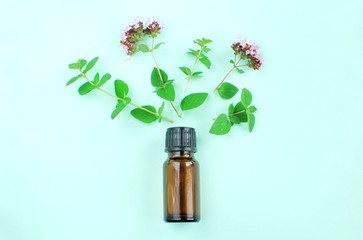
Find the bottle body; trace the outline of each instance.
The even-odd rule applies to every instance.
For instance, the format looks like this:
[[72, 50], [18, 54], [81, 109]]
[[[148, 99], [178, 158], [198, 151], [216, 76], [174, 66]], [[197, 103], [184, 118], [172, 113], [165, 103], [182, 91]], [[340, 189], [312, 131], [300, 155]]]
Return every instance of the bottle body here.
[[188, 151], [176, 151], [169, 153], [169, 157], [164, 164], [164, 220], [167, 222], [198, 222], [200, 219], [200, 209], [199, 176], [199, 163], [195, 160], [192, 152]]

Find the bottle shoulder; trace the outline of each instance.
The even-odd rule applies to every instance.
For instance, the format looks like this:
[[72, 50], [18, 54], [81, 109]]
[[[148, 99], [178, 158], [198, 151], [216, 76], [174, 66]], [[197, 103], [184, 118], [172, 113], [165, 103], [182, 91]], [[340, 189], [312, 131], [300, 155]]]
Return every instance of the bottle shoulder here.
[[180, 164], [197, 165], [198, 167], [199, 163], [195, 158], [183, 158], [177, 157], [179, 158], [171, 158], [165, 159], [167, 160], [163, 163], [166, 165], [173, 165]]

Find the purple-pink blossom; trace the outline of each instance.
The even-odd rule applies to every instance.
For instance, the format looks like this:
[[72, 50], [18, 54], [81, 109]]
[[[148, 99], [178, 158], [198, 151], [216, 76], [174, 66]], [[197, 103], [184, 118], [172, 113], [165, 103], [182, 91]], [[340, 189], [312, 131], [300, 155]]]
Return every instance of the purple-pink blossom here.
[[246, 66], [253, 68], [254, 70], [258, 70], [261, 66], [263, 59], [262, 60], [261, 55], [258, 51], [259, 47], [256, 43], [250, 44], [247, 43], [246, 39], [241, 40], [243, 41], [233, 43], [231, 47], [234, 51], [236, 56], [237, 55], [238, 55], [243, 59], [247, 60]]
[[128, 55], [132, 55], [138, 51], [138, 42], [144, 40], [144, 37], [147, 36], [154, 38], [159, 34], [161, 29], [162, 29], [162, 24], [158, 21], [154, 20], [150, 21], [149, 19], [145, 25], [140, 19], [140, 17], [138, 17], [133, 20], [132, 24], [126, 27], [120, 41], [121, 44], [125, 49]]

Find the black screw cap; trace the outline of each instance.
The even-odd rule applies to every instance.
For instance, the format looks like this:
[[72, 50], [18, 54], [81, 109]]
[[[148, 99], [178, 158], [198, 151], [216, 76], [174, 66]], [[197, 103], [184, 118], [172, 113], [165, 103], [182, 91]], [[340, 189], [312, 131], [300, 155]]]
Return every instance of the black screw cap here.
[[168, 128], [166, 132], [165, 150], [166, 152], [177, 151], [191, 151], [195, 153], [197, 151], [196, 144], [196, 134], [194, 128], [186, 127], [171, 127], [173, 128]]

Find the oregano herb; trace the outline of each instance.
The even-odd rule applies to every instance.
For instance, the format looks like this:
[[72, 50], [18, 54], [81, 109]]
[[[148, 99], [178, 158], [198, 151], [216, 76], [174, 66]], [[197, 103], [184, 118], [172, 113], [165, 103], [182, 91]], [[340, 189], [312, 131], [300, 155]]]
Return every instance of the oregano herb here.
[[[114, 119], [129, 106], [133, 107], [129, 113], [136, 119], [147, 124], [157, 121], [160, 122], [164, 120], [173, 124], [173, 120], [163, 115], [164, 110], [166, 105], [165, 101], [170, 104], [178, 117], [181, 117], [183, 112], [195, 109], [199, 107], [205, 103], [208, 96], [208, 92], [197, 92], [189, 94], [183, 97], [179, 105], [174, 104], [176, 97], [175, 81], [169, 77], [165, 70], [161, 69], [156, 58], [154, 51], [160, 48], [165, 42], [160, 42], [156, 43], [156, 39], [163, 27], [161, 23], [155, 20], [144, 23], [140, 19], [136, 19], [133, 23], [128, 26], [120, 43], [124, 46], [128, 55], [131, 56], [138, 52], [150, 54], [154, 62], [154, 66], [150, 75], [150, 83], [154, 88], [154, 92], [163, 100], [158, 108], [151, 104], [139, 105], [135, 104], [128, 95], [130, 90], [128, 84], [124, 81], [120, 79], [114, 79], [114, 93], [106, 91], [102, 86], [112, 79], [111, 74], [107, 73], [103, 74], [96, 72], [92, 78], [90, 74], [100, 58], [96, 57], [89, 61], [81, 59], [68, 65], [69, 69], [78, 71], [79, 72], [66, 83], [67, 86], [79, 81], [84, 81], [78, 89], [79, 95], [84, 95], [96, 90], [108, 95], [116, 100], [115, 106], [111, 114], [111, 118]], [[241, 75], [245, 71], [242, 67], [247, 67], [256, 70], [260, 68], [263, 61], [259, 52], [259, 47], [255, 43], [249, 44], [245, 40], [233, 43], [231, 47], [234, 52], [234, 58], [230, 60], [232, 67], [223, 78], [214, 90], [223, 99], [231, 99], [235, 97], [239, 91], [238, 87], [230, 83], [225, 81], [235, 69]], [[247, 129], [252, 132], [255, 125], [255, 113], [258, 109], [252, 105], [252, 93], [244, 87], [241, 91], [239, 101], [234, 105], [232, 102], [227, 108], [226, 113], [220, 113], [214, 121], [209, 131], [213, 135], [224, 135], [228, 133], [233, 126], [243, 123], [247, 123]], [[196, 49], [190, 49], [187, 53], [191, 55], [195, 58], [191, 67], [183, 66], [178, 68], [187, 76], [186, 91], [192, 79], [201, 77], [205, 74], [196, 68], [198, 63], [200, 63], [210, 70], [211, 66], [211, 61], [207, 55], [210, 49], [208, 44], [212, 43], [211, 39], [202, 38], [192, 41], [200, 48]], [[180, 106], [179, 110], [176, 106]]]
[[227, 111], [228, 115], [223, 113], [218, 116], [215, 120], [211, 127], [209, 132], [216, 135], [223, 135], [228, 133], [233, 125], [244, 123], [248, 123], [248, 129], [251, 133], [255, 124], [255, 116], [253, 113], [257, 111], [256, 107], [251, 105], [252, 101], [252, 94], [248, 89], [244, 88], [241, 92], [240, 101], [234, 106], [230, 104]]
[[80, 79], [86, 80], [86, 82], [81, 85], [78, 90], [80, 95], [84, 95], [94, 90], [98, 90], [111, 97], [115, 98], [117, 101], [115, 108], [111, 114], [111, 118], [114, 119], [128, 104], [135, 108], [131, 111], [131, 115], [137, 119], [145, 123], [150, 123], [158, 119], [160, 121], [163, 119], [171, 123], [175, 122], [174, 121], [162, 115], [162, 111], [154, 111], [155, 107], [148, 105], [140, 106], [132, 102], [131, 98], [127, 97], [129, 91], [129, 87], [124, 81], [117, 79], [114, 82], [115, 94], [110, 93], [101, 87], [104, 84], [111, 79], [111, 74], [107, 73], [100, 78], [100, 74], [96, 73], [94, 76], [93, 81], [90, 80], [87, 74], [95, 65], [98, 59], [98, 56], [89, 62], [85, 68], [84, 67], [87, 61], [83, 59], [80, 59], [76, 62], [68, 65], [70, 69], [78, 70], [81, 73], [76, 76], [72, 78], [67, 82], [67, 86], [71, 84]]
[[210, 51], [211, 49], [206, 46], [208, 44], [212, 42], [212, 40], [203, 38], [202, 39], [198, 39], [194, 40], [194, 43], [198, 45], [199, 49], [198, 50], [190, 49], [187, 53], [195, 57], [195, 60], [191, 69], [185, 66], [179, 67], [180, 70], [188, 77], [187, 82], [185, 89], [186, 92], [190, 83], [191, 79], [196, 78], [202, 77], [203, 72], [201, 71], [195, 71], [198, 61], [199, 61], [203, 64], [204, 64], [209, 70], [211, 66], [211, 62], [206, 54], [206, 53]]

